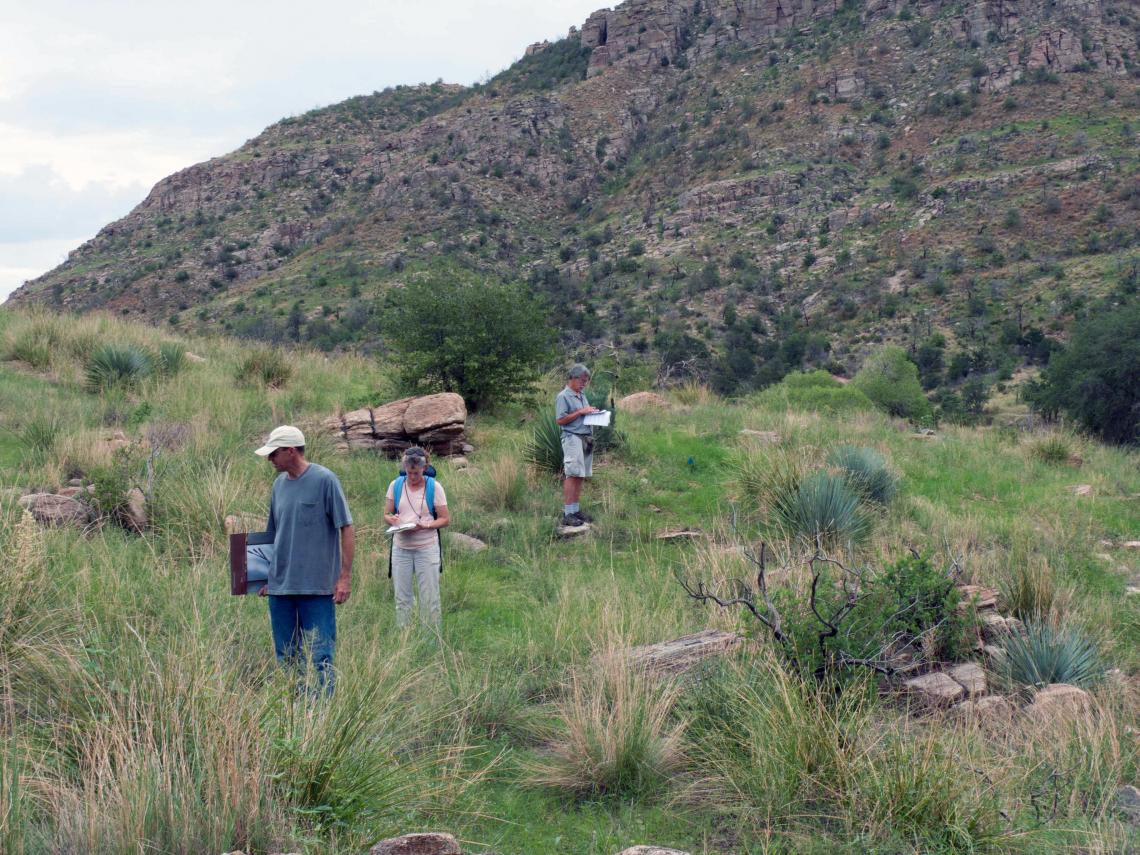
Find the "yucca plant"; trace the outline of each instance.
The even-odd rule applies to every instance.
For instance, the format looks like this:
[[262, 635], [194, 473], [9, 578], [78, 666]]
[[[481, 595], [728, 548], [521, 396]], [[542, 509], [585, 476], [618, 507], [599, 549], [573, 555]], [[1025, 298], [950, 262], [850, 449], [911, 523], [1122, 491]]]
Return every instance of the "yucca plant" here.
[[85, 369], [85, 380], [87, 388], [94, 393], [116, 387], [131, 387], [139, 384], [154, 372], [154, 364], [151, 357], [142, 349], [133, 345], [120, 346], [110, 345], [102, 345], [92, 352], [87, 361]]
[[883, 457], [873, 449], [853, 446], [841, 446], [833, 451], [828, 459], [829, 463], [840, 470], [843, 477], [849, 487], [868, 501], [880, 505], [887, 505], [897, 493], [899, 479], [888, 467]]
[[526, 460], [534, 465], [538, 470], [560, 475], [563, 468], [563, 453], [561, 443], [561, 431], [552, 412], [543, 412], [536, 423], [532, 435], [525, 448], [524, 453]]
[[159, 345], [155, 362], [158, 372], [169, 377], [176, 374], [184, 368], [186, 363], [185, 350], [182, 346], [174, 342], [164, 342]]
[[1103, 674], [1104, 669], [1095, 643], [1076, 627], [1043, 620], [1026, 622], [1024, 634], [1012, 634], [1003, 644], [1002, 673], [1009, 684], [1036, 689], [1054, 683], [1065, 683], [1085, 688], [1097, 682]]
[[1051, 464], [1062, 464], [1068, 461], [1072, 453], [1069, 443], [1060, 435], [1051, 435], [1033, 443], [1030, 447], [1031, 456], [1044, 463]]
[[806, 476], [795, 488], [777, 492], [773, 497], [770, 512], [771, 521], [787, 536], [811, 545], [818, 543], [826, 547], [840, 547], [861, 542], [870, 535], [872, 526], [870, 519], [860, 506], [859, 496], [848, 487], [844, 478], [824, 471], [817, 471]]

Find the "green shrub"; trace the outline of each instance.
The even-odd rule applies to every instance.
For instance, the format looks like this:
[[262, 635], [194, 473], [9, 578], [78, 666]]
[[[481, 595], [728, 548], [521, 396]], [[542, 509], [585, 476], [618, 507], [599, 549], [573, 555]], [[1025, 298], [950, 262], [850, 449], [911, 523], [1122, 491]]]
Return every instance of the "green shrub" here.
[[552, 356], [555, 331], [548, 318], [545, 304], [518, 283], [469, 281], [456, 277], [436, 277], [413, 281], [403, 288], [390, 291], [390, 306], [384, 317], [384, 331], [400, 354], [401, 378], [409, 392], [450, 391], [461, 394], [472, 409], [484, 409], [525, 396]]
[[1037, 619], [1025, 622], [1024, 634], [1012, 634], [1001, 644], [1004, 652], [1001, 663], [1001, 673], [1009, 684], [1032, 688], [1041, 688], [1052, 683], [1065, 683], [1084, 688], [1092, 685], [1103, 676], [1104, 670], [1096, 645], [1085, 634], [1075, 627]]
[[88, 389], [93, 392], [104, 391], [114, 387], [130, 388], [136, 386], [154, 373], [154, 364], [152, 358], [142, 349], [133, 345], [120, 346], [104, 345], [97, 348], [88, 358], [85, 368], [85, 382]]
[[236, 379], [241, 383], [249, 385], [259, 385], [272, 388], [280, 388], [287, 384], [293, 373], [293, 369], [286, 356], [282, 351], [271, 347], [259, 347], [248, 353], [239, 365], [235, 373]]
[[850, 446], [841, 446], [833, 451], [828, 459], [829, 463], [840, 470], [848, 486], [867, 501], [882, 505], [888, 504], [898, 491], [898, 478], [887, 466], [882, 456], [872, 449]]
[[860, 506], [859, 495], [848, 488], [845, 478], [818, 470], [808, 475], [792, 490], [782, 491], [775, 496], [770, 511], [770, 519], [785, 536], [796, 539], [809, 546], [819, 542], [826, 548], [842, 547], [862, 542], [870, 535], [872, 526], [870, 519]]
[[874, 410], [874, 404], [864, 393], [848, 384], [844, 385], [825, 371], [819, 370], [812, 372], [795, 372], [787, 375], [779, 383], [765, 389], [756, 395], [754, 400], [760, 405], [777, 409], [800, 411], [814, 411], [829, 414], [839, 414]]
[[524, 450], [525, 459], [538, 469], [559, 476], [563, 470], [563, 452], [561, 444], [561, 430], [552, 412], [544, 411], [538, 418], [531, 437]]
[[1106, 442], [1132, 445], [1140, 440], [1140, 383], [1135, 382], [1140, 373], [1140, 300], [1123, 307], [1107, 307], [1075, 328], [1067, 348], [1054, 352], [1040, 382], [1027, 390], [1027, 396], [1036, 409], [1050, 415], [1064, 411]]
[[931, 406], [924, 394], [919, 380], [917, 366], [908, 357], [902, 347], [888, 346], [869, 357], [853, 380], [852, 385], [890, 415], [905, 418], [920, 424], [930, 422], [933, 414]]
[[949, 571], [935, 565], [927, 554], [910, 553], [886, 566], [875, 579], [865, 612], [874, 614], [877, 637], [874, 642], [880, 647], [892, 638], [907, 642], [927, 637], [926, 647], [938, 658], [952, 660], [960, 658], [968, 652], [975, 621], [969, 614], [959, 614], [961, 595]]
[[1050, 464], [1060, 464], [1068, 461], [1072, 453], [1069, 445], [1064, 437], [1054, 434], [1034, 442], [1030, 447], [1031, 455], [1042, 462]]

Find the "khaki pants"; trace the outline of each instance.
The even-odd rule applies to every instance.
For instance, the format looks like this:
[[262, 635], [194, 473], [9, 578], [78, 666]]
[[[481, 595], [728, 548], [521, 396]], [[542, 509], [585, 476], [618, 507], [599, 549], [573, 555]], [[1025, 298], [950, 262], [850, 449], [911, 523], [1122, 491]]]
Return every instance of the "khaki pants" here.
[[408, 550], [394, 545], [392, 557], [392, 575], [395, 594], [395, 603], [398, 626], [405, 627], [411, 622], [414, 595], [413, 576], [418, 589], [419, 609], [421, 621], [438, 631], [441, 627], [440, 574], [441, 557], [438, 541], [429, 547], [416, 550]]

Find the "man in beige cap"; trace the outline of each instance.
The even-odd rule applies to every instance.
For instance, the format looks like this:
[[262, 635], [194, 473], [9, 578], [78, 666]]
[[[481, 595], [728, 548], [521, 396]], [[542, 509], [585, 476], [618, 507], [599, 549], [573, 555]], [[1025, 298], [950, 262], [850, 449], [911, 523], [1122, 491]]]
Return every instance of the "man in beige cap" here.
[[354, 543], [352, 520], [340, 482], [330, 470], [305, 460], [305, 438], [298, 428], [286, 425], [275, 428], [257, 454], [268, 459], [279, 473], [272, 489], [267, 527], [274, 545], [267, 586], [261, 593], [267, 595], [276, 656], [283, 663], [297, 663], [303, 654], [311, 655], [319, 683], [328, 694], [333, 688], [332, 664], [336, 635], [335, 606], [345, 603], [350, 596]]

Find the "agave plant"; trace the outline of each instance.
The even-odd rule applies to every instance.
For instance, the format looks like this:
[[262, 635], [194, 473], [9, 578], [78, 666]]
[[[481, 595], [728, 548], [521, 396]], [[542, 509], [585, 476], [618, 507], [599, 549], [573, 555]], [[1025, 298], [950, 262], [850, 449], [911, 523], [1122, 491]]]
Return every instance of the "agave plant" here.
[[850, 446], [841, 446], [833, 451], [829, 457], [829, 463], [840, 470], [844, 479], [850, 488], [859, 494], [867, 501], [882, 505], [888, 504], [898, 491], [898, 478], [888, 467], [883, 457], [877, 452], [869, 448]]
[[142, 349], [133, 345], [120, 346], [110, 345], [103, 345], [93, 351], [87, 361], [85, 369], [85, 381], [89, 390], [95, 392], [102, 391], [115, 387], [128, 387], [137, 385], [154, 373], [154, 364], [151, 357]]
[[810, 544], [819, 543], [832, 547], [861, 542], [871, 533], [871, 521], [860, 505], [859, 496], [849, 488], [843, 477], [823, 471], [817, 471], [807, 476], [796, 486], [774, 496], [770, 510], [774, 522], [787, 535]]
[[538, 469], [557, 475], [563, 471], [563, 454], [561, 442], [561, 430], [551, 412], [544, 412], [539, 418], [535, 426], [533, 434], [524, 451], [525, 458]]
[[1065, 683], [1084, 688], [1098, 681], [1104, 670], [1096, 644], [1076, 627], [1047, 621], [1038, 620], [1026, 623], [1024, 634], [1013, 634], [1003, 643], [1002, 673], [1010, 684], [1034, 688], [1040, 688], [1053, 683]]

